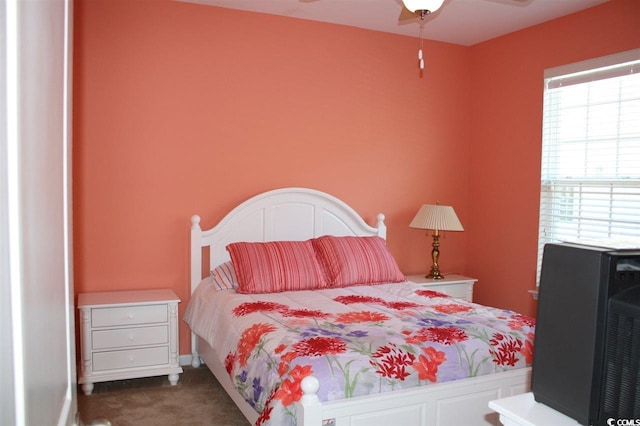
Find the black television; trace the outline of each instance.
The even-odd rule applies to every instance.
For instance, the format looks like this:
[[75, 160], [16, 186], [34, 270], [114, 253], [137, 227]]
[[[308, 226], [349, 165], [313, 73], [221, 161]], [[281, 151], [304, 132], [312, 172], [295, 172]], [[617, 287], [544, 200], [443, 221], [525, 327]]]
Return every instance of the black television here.
[[532, 391], [536, 400], [574, 419], [582, 425], [607, 425], [609, 419], [640, 419], [640, 249], [618, 249], [563, 243], [545, 245], [544, 249], [539, 287], [532, 379]]

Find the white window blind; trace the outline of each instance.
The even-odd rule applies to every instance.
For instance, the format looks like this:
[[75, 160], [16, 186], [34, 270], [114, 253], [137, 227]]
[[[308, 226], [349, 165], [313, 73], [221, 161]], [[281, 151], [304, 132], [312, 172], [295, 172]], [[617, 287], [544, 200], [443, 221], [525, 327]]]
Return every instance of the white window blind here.
[[544, 244], [552, 242], [576, 242], [611, 247], [640, 247], [640, 48], [635, 50], [553, 69], [545, 73], [540, 217], [538, 251], [538, 278], [540, 269]]

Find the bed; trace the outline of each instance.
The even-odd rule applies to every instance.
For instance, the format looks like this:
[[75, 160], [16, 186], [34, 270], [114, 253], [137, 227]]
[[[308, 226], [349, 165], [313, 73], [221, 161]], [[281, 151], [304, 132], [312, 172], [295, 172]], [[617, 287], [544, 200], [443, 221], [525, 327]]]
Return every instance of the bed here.
[[[424, 289], [415, 283], [407, 282], [384, 247], [386, 228], [383, 214], [378, 214], [376, 226], [370, 226], [350, 206], [332, 195], [306, 188], [283, 188], [262, 193], [240, 204], [211, 229], [201, 230], [199, 215], [191, 217], [191, 298], [184, 318], [192, 330], [192, 365], [198, 368], [203, 360], [250, 423], [271, 425], [296, 424], [300, 426], [413, 425], [476, 425], [499, 424], [497, 415], [488, 408], [488, 401], [529, 391], [534, 321], [517, 313], [479, 305]], [[271, 261], [269, 273], [250, 268], [276, 252], [279, 260]], [[295, 266], [283, 271], [283, 265], [295, 256]], [[290, 283], [282, 288], [279, 279]]]

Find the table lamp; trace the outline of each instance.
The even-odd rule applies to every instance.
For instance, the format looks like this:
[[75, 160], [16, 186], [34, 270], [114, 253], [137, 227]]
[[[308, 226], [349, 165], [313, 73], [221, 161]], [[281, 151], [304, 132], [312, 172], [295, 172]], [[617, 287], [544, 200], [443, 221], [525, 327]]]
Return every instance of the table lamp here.
[[435, 280], [440, 280], [444, 278], [440, 273], [438, 262], [439, 254], [439, 243], [440, 231], [464, 231], [463, 227], [456, 214], [453, 207], [440, 205], [439, 204], [433, 205], [426, 204], [421, 207], [409, 226], [412, 228], [433, 230], [432, 266], [430, 272], [426, 277]]

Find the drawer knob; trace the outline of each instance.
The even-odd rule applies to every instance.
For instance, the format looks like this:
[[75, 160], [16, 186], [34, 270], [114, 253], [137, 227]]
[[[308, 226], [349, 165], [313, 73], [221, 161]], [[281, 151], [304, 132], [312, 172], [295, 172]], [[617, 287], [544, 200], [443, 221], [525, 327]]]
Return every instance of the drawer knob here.
[[128, 316], [129, 319], [134, 319], [135, 315], [133, 313], [129, 313]]
[[130, 341], [134, 341], [134, 336], [131, 334], [128, 335], [128, 340]]
[[135, 357], [134, 356], [130, 356], [129, 358], [129, 362], [133, 362], [135, 361]]

